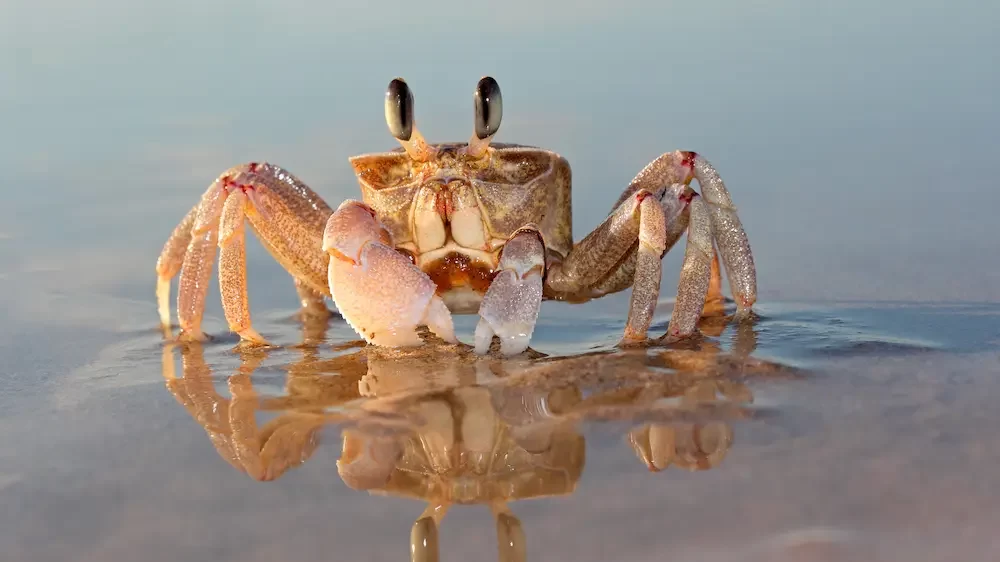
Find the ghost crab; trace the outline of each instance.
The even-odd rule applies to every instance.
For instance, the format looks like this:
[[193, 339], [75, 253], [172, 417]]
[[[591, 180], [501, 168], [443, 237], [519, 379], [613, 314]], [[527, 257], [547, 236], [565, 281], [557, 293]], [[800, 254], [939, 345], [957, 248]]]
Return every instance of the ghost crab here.
[[[396, 347], [420, 344], [415, 328], [424, 325], [447, 342], [456, 342], [451, 313], [477, 313], [481, 318], [475, 332], [475, 350], [486, 354], [496, 334], [504, 355], [518, 354], [527, 348], [543, 299], [582, 302], [633, 287], [622, 343], [645, 342], [659, 293], [662, 257], [686, 231], [688, 239], [676, 303], [664, 338], [677, 339], [694, 333], [705, 306], [722, 301], [716, 245], [722, 258], [739, 315], [746, 315], [756, 300], [756, 275], [749, 243], [724, 184], [709, 162], [693, 151], [666, 152], [646, 166], [624, 190], [605, 222], [574, 245], [571, 229], [571, 172], [567, 159], [549, 150], [522, 145], [491, 143], [501, 122], [502, 104], [499, 86], [492, 77], [483, 77], [474, 91], [474, 133], [469, 143], [427, 144], [414, 124], [412, 91], [402, 79], [392, 79], [386, 92], [385, 115], [390, 131], [403, 148], [350, 158], [364, 201], [347, 200], [334, 210], [303, 182], [277, 165], [252, 162], [229, 169], [218, 177], [168, 238], [157, 264], [159, 312], [165, 331], [170, 332], [169, 290], [172, 277], [180, 274], [177, 305], [182, 338], [202, 339], [201, 316], [218, 246], [222, 305], [231, 330], [250, 343], [267, 343], [252, 327], [247, 295], [244, 223], [248, 223], [271, 255], [293, 276], [305, 313], [328, 313], [323, 299], [330, 296], [346, 321], [370, 344]], [[701, 195], [688, 185], [697, 178]]]

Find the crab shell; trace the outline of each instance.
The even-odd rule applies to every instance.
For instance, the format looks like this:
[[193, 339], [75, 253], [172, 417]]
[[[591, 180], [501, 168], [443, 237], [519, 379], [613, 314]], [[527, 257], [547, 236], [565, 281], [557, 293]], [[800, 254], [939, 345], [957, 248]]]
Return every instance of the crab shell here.
[[393, 245], [433, 280], [442, 299], [453, 313], [475, 313], [496, 272], [504, 244], [521, 228], [532, 224], [540, 233], [546, 250], [546, 264], [562, 260], [573, 247], [571, 204], [571, 169], [566, 159], [552, 151], [528, 146], [496, 143], [490, 146], [482, 157], [468, 154], [467, 144], [450, 143], [431, 146], [433, 156], [426, 162], [416, 161], [401, 149], [352, 157], [350, 161], [358, 178], [365, 203], [371, 207], [391, 235]]

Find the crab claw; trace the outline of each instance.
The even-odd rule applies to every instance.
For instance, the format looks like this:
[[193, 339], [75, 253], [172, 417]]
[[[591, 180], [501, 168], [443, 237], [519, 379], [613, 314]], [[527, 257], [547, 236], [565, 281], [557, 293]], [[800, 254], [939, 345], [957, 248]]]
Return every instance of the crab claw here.
[[543, 278], [545, 263], [544, 246], [539, 233], [534, 226], [528, 226], [517, 232], [504, 247], [499, 266], [500, 271], [492, 282], [483, 299], [480, 309], [480, 319], [475, 332], [475, 351], [479, 354], [486, 354], [489, 350], [494, 334], [501, 339], [501, 355], [508, 356], [519, 354], [527, 349], [537, 320], [543, 295]]
[[421, 341], [416, 332], [416, 326], [425, 325], [434, 333], [449, 343], [457, 342], [450, 313], [437, 293], [434, 282], [407, 258], [393, 249], [390, 233], [377, 219], [373, 210], [363, 203], [348, 200], [329, 217], [324, 234], [323, 248], [330, 256], [328, 275], [329, 287], [335, 304], [349, 325], [370, 344], [394, 347], [420, 345]]
[[353, 430], [344, 431], [341, 458], [336, 462], [339, 475], [346, 485], [355, 490], [368, 490], [377, 489], [386, 485], [396, 467], [396, 463], [401, 459], [403, 450], [395, 436], [370, 437]]

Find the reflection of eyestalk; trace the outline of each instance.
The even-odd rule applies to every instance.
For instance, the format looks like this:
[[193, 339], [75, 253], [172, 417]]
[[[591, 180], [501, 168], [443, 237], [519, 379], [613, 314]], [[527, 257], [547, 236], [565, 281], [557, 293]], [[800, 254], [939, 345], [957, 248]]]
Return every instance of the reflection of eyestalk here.
[[390, 83], [386, 91], [385, 108], [385, 118], [391, 134], [400, 142], [407, 153], [414, 160], [424, 162], [429, 160], [433, 157], [434, 149], [428, 145], [416, 127], [414, 117], [414, 100], [412, 92], [406, 83], [402, 78], [395, 78]]
[[498, 130], [502, 116], [502, 97], [498, 83], [492, 77], [486, 76], [480, 80], [474, 93], [474, 132], [467, 149], [469, 155], [477, 158], [484, 155], [493, 137]]
[[[415, 562], [435, 562], [439, 560], [439, 527], [448, 510], [449, 505], [432, 503], [415, 522], [411, 530], [410, 542], [411, 560]], [[520, 521], [510, 510], [506, 502], [496, 501], [490, 505], [495, 518], [498, 547], [498, 558], [500, 562], [524, 562], [526, 558], [526, 540]]]

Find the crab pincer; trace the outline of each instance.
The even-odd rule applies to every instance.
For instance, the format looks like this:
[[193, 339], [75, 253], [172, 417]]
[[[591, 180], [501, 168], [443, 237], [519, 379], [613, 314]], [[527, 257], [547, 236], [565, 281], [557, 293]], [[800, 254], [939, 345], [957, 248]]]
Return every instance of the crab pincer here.
[[520, 353], [527, 349], [539, 314], [543, 293], [543, 280], [545, 264], [544, 249], [540, 234], [532, 225], [517, 232], [505, 245], [499, 263], [499, 272], [484, 295], [479, 312], [481, 318], [475, 332], [475, 348], [477, 353], [484, 354], [488, 351], [494, 334], [500, 338], [502, 355], [508, 356]]
[[364, 203], [348, 199], [328, 219], [323, 239], [323, 248], [330, 256], [328, 280], [334, 302], [349, 325], [370, 344], [395, 347], [421, 345], [421, 340], [415, 331], [418, 326], [424, 325], [448, 343], [457, 343], [450, 313], [436, 291], [436, 286], [429, 276], [418, 268], [405, 256], [394, 249], [389, 231], [377, 219], [373, 210]]

